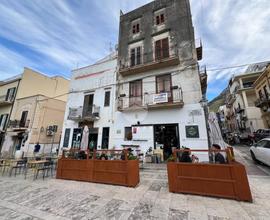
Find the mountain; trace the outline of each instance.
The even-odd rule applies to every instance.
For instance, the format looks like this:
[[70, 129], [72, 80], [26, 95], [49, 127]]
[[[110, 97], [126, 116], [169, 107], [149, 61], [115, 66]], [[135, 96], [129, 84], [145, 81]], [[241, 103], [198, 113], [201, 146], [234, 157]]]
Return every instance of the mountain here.
[[225, 101], [227, 88], [225, 88], [220, 94], [208, 103], [210, 113], [211, 112], [217, 112], [219, 107], [220, 106], [225, 104]]

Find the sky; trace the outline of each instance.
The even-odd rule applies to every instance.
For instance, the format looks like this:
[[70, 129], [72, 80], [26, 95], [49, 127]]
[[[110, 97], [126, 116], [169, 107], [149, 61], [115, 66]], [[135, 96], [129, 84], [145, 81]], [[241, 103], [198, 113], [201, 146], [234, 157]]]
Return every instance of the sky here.
[[[151, 1], [148, 0], [30, 0], [0, 0], [0, 80], [22, 73], [24, 67], [29, 67], [52, 76], [59, 75], [70, 78], [72, 69], [92, 64], [110, 53], [111, 49], [117, 44], [120, 8], [125, 13]], [[203, 60], [199, 62], [201, 66], [206, 65], [208, 72], [208, 85], [207, 96], [209, 101], [220, 93], [227, 85], [229, 79], [232, 75], [243, 71], [243, 68], [237, 68], [221, 70], [214, 70], [223, 67], [227, 67], [270, 60], [270, 0], [190, 0], [194, 30], [196, 39], [201, 39], [203, 44]]]

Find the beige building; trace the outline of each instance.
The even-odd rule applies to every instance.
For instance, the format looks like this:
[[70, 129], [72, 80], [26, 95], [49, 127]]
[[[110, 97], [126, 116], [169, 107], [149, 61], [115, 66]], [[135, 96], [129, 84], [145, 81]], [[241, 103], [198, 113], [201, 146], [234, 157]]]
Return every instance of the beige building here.
[[264, 67], [259, 66], [257, 69], [253, 66], [248, 68], [248, 69], [245, 73], [237, 75], [232, 78], [229, 83], [228, 90], [226, 97], [226, 106], [225, 119], [228, 126], [228, 130], [232, 132], [234, 131], [245, 132], [253, 132], [261, 128], [265, 128], [261, 117], [261, 113], [260, 109], [255, 106], [256, 96], [254, 87], [254, 83], [258, 78], [261, 74]]
[[[16, 154], [20, 155], [23, 153], [28, 155], [33, 153], [34, 146], [38, 141], [41, 146], [41, 151], [47, 152], [51, 150], [52, 147], [54, 149], [58, 146], [62, 129], [65, 107], [69, 85], [69, 80], [59, 76], [49, 77], [31, 69], [25, 68], [23, 73], [15, 78], [13, 81], [8, 80], [9, 84], [2, 85], [0, 90], [4, 95], [8, 88], [13, 88], [12, 86], [17, 85], [15, 92], [6, 92], [6, 97], [9, 97], [8, 94], [13, 94], [13, 99], [9, 106], [9, 111], [5, 124], [3, 121], [4, 129], [4, 136], [1, 147], [2, 147], [1, 154], [10, 156]], [[0, 110], [1, 114], [7, 114], [7, 107], [0, 106]]]
[[265, 128], [270, 128], [270, 80], [270, 65], [268, 65], [268, 66], [263, 72], [257, 79], [254, 84], [254, 86], [257, 98], [255, 105], [259, 108], [260, 108], [262, 118], [264, 125]]

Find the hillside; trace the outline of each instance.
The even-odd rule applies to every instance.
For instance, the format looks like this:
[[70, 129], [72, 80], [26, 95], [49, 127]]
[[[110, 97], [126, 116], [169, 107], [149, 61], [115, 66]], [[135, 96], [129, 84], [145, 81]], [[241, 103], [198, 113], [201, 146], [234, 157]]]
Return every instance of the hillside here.
[[226, 91], [226, 87], [220, 94], [208, 103], [210, 113], [211, 112], [217, 112], [219, 107], [220, 106], [225, 104]]

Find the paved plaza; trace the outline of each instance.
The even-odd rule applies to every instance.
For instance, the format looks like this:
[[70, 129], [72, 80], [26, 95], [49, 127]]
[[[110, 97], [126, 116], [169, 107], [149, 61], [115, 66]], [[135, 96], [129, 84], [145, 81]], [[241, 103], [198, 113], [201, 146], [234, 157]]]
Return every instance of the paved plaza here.
[[267, 175], [249, 175], [250, 184], [254, 201], [253, 203], [239, 202], [232, 200], [171, 193], [168, 192], [168, 186], [166, 168], [163, 164], [158, 166], [149, 166], [141, 171], [141, 181], [138, 187], [134, 188], [129, 188], [125, 187], [74, 181], [59, 180], [52, 178], [39, 179], [34, 181], [30, 175], [25, 181], [22, 175], [16, 177], [0, 176], [0, 219], [64, 219], [168, 219], [172, 220], [191, 219], [205, 220], [244, 219], [270, 219], [270, 177]]

